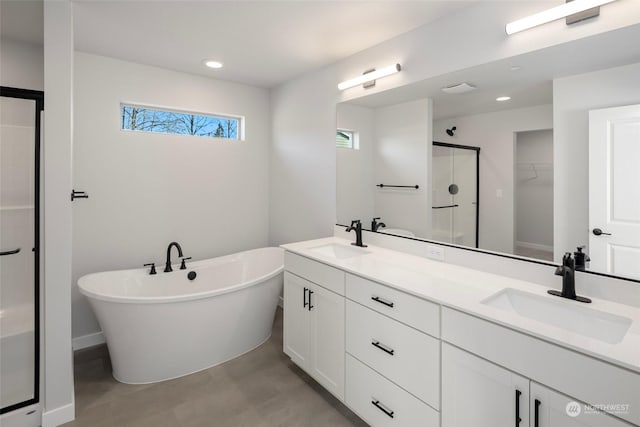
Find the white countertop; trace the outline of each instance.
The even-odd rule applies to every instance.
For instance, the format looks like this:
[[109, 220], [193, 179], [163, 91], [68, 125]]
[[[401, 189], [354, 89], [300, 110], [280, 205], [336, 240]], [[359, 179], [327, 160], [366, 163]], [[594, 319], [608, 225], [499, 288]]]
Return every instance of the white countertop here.
[[628, 318], [633, 322], [620, 342], [612, 344], [522, 316], [508, 311], [482, 304], [483, 300], [504, 289], [511, 288], [548, 298], [557, 298], [547, 294], [547, 289], [537, 284], [449, 264], [371, 245], [366, 248], [366, 254], [343, 259], [324, 256], [310, 249], [323, 245], [334, 243], [349, 246], [351, 241], [335, 237], [325, 238], [282, 245], [283, 249], [389, 286], [426, 300], [440, 304], [556, 344], [640, 373], [640, 309], [634, 307], [594, 298], [591, 305], [566, 299], [558, 299], [568, 305], [586, 306], [590, 309]]

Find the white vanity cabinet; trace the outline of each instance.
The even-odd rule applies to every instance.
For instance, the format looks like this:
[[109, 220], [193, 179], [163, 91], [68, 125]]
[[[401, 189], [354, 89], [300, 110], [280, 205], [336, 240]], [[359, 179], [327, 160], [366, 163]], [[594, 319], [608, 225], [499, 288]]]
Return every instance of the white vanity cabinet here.
[[[440, 387], [440, 341], [437, 337], [439, 333], [439, 306], [380, 284], [347, 273], [346, 280], [346, 344], [347, 358], [345, 403], [372, 426], [414, 426], [439, 427]], [[427, 335], [423, 330], [427, 330], [437, 336]]]
[[530, 390], [530, 427], [630, 427], [632, 425], [611, 416], [594, 410], [581, 402], [559, 393], [537, 383], [531, 381]]
[[[341, 400], [344, 400], [345, 328], [345, 297], [327, 288], [337, 290], [344, 289], [344, 273], [332, 267], [292, 254], [287, 253], [285, 262], [284, 293], [284, 331], [283, 350], [291, 359], [324, 387]], [[316, 283], [304, 278], [304, 276], [312, 278], [321, 283]]]
[[[640, 376], [610, 364], [452, 309], [442, 308], [442, 427], [492, 426], [499, 427], [629, 427], [633, 425], [608, 414], [598, 413], [585, 413], [584, 401], [591, 404], [617, 404], [630, 405], [617, 416], [634, 423], [638, 414], [633, 405], [640, 400]], [[566, 408], [571, 401], [580, 406], [583, 413], [573, 418]], [[515, 423], [517, 410], [520, 421]]]
[[489, 426], [496, 427], [529, 426], [529, 380], [523, 377], [446, 343], [442, 343], [442, 427], [468, 427]]

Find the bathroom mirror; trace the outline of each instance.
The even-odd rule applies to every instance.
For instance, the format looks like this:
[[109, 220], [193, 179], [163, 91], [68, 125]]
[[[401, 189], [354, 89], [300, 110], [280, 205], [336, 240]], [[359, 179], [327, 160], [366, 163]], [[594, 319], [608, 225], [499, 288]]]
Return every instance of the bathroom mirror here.
[[[558, 263], [564, 253], [583, 245], [592, 258], [586, 270], [640, 281], [640, 174], [634, 171], [640, 163], [640, 121], [631, 118], [617, 119], [615, 107], [640, 105], [640, 45], [628, 41], [640, 39], [640, 24], [526, 54], [432, 78], [398, 88], [353, 99], [337, 105], [337, 224], [345, 225], [358, 218], [369, 231], [375, 217], [377, 232], [490, 251], [530, 259]], [[618, 123], [616, 141], [588, 141], [596, 126], [607, 126], [608, 114]], [[464, 82], [476, 89], [452, 95], [441, 90]], [[590, 117], [591, 110], [602, 110], [605, 120]], [[601, 155], [598, 150], [608, 142], [613, 145]], [[627, 182], [616, 190], [614, 183]]]

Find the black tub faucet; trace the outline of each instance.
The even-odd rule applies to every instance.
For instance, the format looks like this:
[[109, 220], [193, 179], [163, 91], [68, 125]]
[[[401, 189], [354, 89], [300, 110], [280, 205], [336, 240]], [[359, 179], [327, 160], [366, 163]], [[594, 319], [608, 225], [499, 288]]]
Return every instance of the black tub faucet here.
[[383, 228], [386, 227], [386, 224], [382, 222], [380, 222], [376, 221], [382, 219], [379, 217], [374, 217], [371, 224], [371, 231], [376, 232], [377, 232], [379, 228]]
[[350, 244], [360, 247], [367, 247], [367, 245], [364, 245], [362, 241], [362, 225], [360, 221], [361, 220], [352, 220], [351, 225], [345, 229], [347, 232], [354, 231], [356, 232], [356, 242]]
[[181, 246], [176, 242], [171, 242], [168, 247], [164, 272], [171, 272], [173, 271], [171, 265], [172, 265], [171, 260], [171, 250], [174, 246], [177, 248], [179, 257], [183, 257], [183, 254]]
[[553, 290], [548, 290], [549, 294], [581, 302], [590, 303], [592, 299], [576, 295], [575, 286], [575, 261], [572, 257], [572, 253], [568, 252], [563, 257], [563, 261], [562, 265], [557, 267], [554, 275], [562, 276], [563, 279], [562, 284], [562, 291], [560, 292]]

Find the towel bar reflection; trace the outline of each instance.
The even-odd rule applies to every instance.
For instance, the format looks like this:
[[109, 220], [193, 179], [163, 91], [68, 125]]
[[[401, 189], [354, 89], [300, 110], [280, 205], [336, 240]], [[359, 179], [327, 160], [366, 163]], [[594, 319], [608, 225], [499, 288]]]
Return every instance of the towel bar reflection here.
[[388, 187], [389, 188], [408, 188], [419, 189], [419, 185], [396, 185], [382, 184], [378, 184], [375, 186], [382, 188]]

